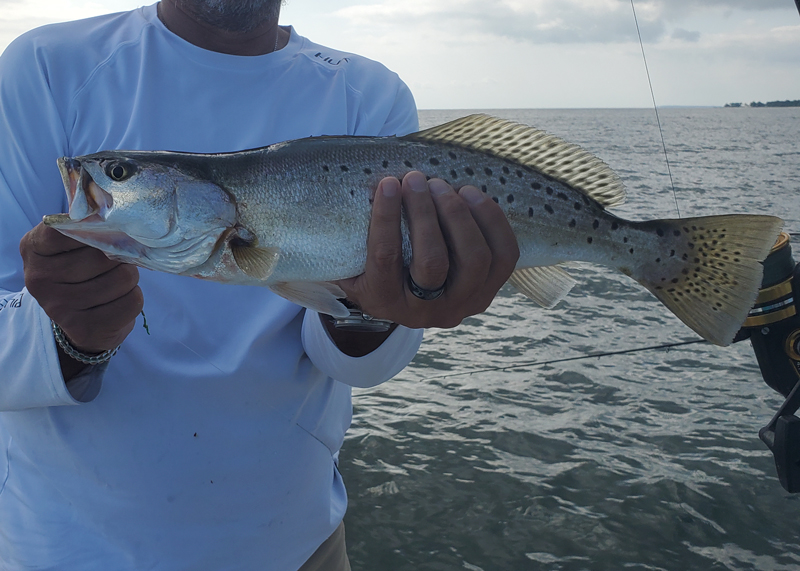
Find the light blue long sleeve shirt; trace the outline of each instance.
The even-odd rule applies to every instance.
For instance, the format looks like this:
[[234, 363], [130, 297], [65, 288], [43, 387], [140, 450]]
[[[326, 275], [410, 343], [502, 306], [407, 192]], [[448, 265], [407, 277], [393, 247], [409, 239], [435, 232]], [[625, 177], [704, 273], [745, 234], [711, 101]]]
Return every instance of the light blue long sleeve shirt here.
[[392, 377], [412, 359], [421, 341], [421, 332], [400, 328], [376, 352], [356, 360], [337, 351], [315, 314], [257, 287], [229, 286], [143, 270], [139, 271], [150, 335], [138, 325], [107, 366], [93, 368], [82, 381], [86, 391], [75, 397], [63, 382], [48, 318], [24, 287], [19, 241], [44, 215], [65, 211], [67, 204], [55, 159], [115, 148], [214, 152], [253, 148], [284, 140], [323, 134], [391, 135], [417, 130], [416, 111], [411, 93], [395, 74], [375, 62], [314, 44], [292, 30], [288, 46], [264, 56], [240, 57], [206, 51], [184, 41], [164, 28], [153, 5], [135, 11], [40, 28], [17, 39], [0, 58], [0, 484], [0, 568], [78, 570], [296, 570], [333, 531], [344, 515], [347, 496], [334, 462], [351, 419], [350, 385], [371, 386]]

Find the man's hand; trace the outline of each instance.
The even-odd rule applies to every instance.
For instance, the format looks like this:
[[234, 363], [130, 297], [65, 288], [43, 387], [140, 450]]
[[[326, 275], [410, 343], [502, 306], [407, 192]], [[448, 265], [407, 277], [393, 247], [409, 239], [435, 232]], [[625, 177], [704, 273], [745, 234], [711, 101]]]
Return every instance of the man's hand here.
[[[102, 252], [74, 240], [40, 223], [23, 237], [20, 243], [20, 252], [23, 260], [25, 283], [29, 291], [50, 318], [60, 326], [74, 347], [85, 354], [96, 354], [118, 346], [132, 330], [136, 319], [143, 307], [143, 296], [138, 284], [138, 267], [108, 259]], [[80, 362], [70, 360], [59, 350], [64, 376], [67, 380], [85, 367]]]
[[[367, 248], [368, 254], [365, 272], [359, 276], [338, 282], [350, 300], [375, 317], [386, 319], [414, 328], [438, 327], [445, 328], [455, 327], [466, 317], [483, 312], [514, 270], [519, 254], [516, 238], [501, 208], [474, 186], [464, 186], [457, 192], [441, 179], [427, 180], [420, 172], [411, 172], [404, 177], [402, 184], [394, 177], [381, 180], [375, 195]], [[407, 215], [413, 254], [409, 269], [403, 267], [400, 226], [402, 203]], [[433, 291], [444, 285], [444, 293], [436, 300], [422, 300], [413, 295], [408, 286], [408, 272], [419, 287]]]

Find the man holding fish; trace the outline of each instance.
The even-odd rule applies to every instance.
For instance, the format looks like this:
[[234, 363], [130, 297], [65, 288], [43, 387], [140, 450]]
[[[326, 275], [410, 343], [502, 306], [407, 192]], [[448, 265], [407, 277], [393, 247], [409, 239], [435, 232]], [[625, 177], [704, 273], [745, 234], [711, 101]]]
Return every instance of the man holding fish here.
[[[386, 177], [375, 186], [364, 274], [336, 282], [351, 302], [368, 314], [394, 322], [385, 333], [359, 333], [336, 327], [330, 317], [297, 306], [263, 288], [230, 286], [137, 269], [37, 222], [66, 208], [55, 159], [118, 148], [221, 152], [252, 148], [311, 135], [402, 135], [418, 129], [412, 95], [398, 77], [375, 62], [319, 46], [278, 24], [279, 0], [163, 0], [159, 4], [127, 12], [34, 30], [11, 44], [0, 60], [0, 243], [0, 361], [5, 372], [0, 387], [0, 562], [5, 569], [348, 569], [342, 524], [347, 498], [335, 463], [351, 415], [350, 386], [370, 386], [389, 379], [411, 361], [421, 341], [421, 327], [455, 327], [466, 317], [483, 311], [514, 270], [518, 255], [516, 239], [500, 207], [474, 186], [453, 187], [414, 170], [401, 179]], [[70, 200], [83, 196], [89, 212], [103, 207], [104, 195], [87, 180], [67, 172]], [[405, 269], [401, 233], [401, 204], [407, 215], [414, 255]], [[151, 334], [134, 324], [145, 306]]]

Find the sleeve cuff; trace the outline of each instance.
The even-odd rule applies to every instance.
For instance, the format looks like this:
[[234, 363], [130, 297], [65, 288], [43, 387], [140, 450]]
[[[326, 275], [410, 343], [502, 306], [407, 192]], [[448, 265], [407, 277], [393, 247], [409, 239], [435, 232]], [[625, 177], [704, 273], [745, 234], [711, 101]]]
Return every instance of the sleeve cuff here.
[[0, 410], [18, 410], [40, 407], [80, 404], [94, 398], [98, 393], [105, 367], [92, 367], [71, 381], [76, 383], [74, 389], [68, 388], [63, 378], [49, 318], [27, 290], [3, 299], [5, 304], [0, 312], [0, 328], [6, 332], [0, 345], [0, 359], [7, 371], [15, 371], [7, 375], [0, 387]]
[[400, 325], [391, 334], [376, 350], [362, 357], [351, 357], [341, 352], [332, 341], [320, 320], [319, 313], [306, 309], [302, 330], [302, 339], [305, 351], [316, 367], [329, 376], [338, 381], [354, 387], [365, 388], [372, 387], [388, 380], [404, 369], [415, 356], [420, 346], [423, 335], [423, 329], [410, 329]]

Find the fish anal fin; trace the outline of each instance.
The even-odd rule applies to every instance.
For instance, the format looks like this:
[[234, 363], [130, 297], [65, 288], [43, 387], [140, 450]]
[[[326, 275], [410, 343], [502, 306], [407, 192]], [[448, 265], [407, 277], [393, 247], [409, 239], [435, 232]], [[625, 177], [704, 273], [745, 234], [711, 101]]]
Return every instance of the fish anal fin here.
[[349, 309], [339, 300], [346, 297], [345, 292], [336, 284], [329, 282], [280, 282], [268, 286], [273, 292], [292, 302], [315, 311], [337, 317], [345, 317], [349, 316]]
[[425, 130], [401, 137], [405, 140], [455, 145], [513, 161], [566, 184], [592, 198], [605, 207], [617, 206], [625, 201], [625, 188], [619, 176], [604, 162], [579, 146], [533, 127], [483, 114], [474, 114]]
[[538, 266], [540, 267], [521, 268], [514, 271], [507, 282], [513, 286], [521, 293], [543, 307], [552, 308], [569, 292], [576, 282], [566, 271], [557, 266]]
[[249, 276], [257, 279], [264, 280], [270, 276], [274, 270], [280, 257], [280, 250], [277, 248], [248, 245], [242, 245], [232, 242], [230, 247], [235, 261], [241, 271]]

